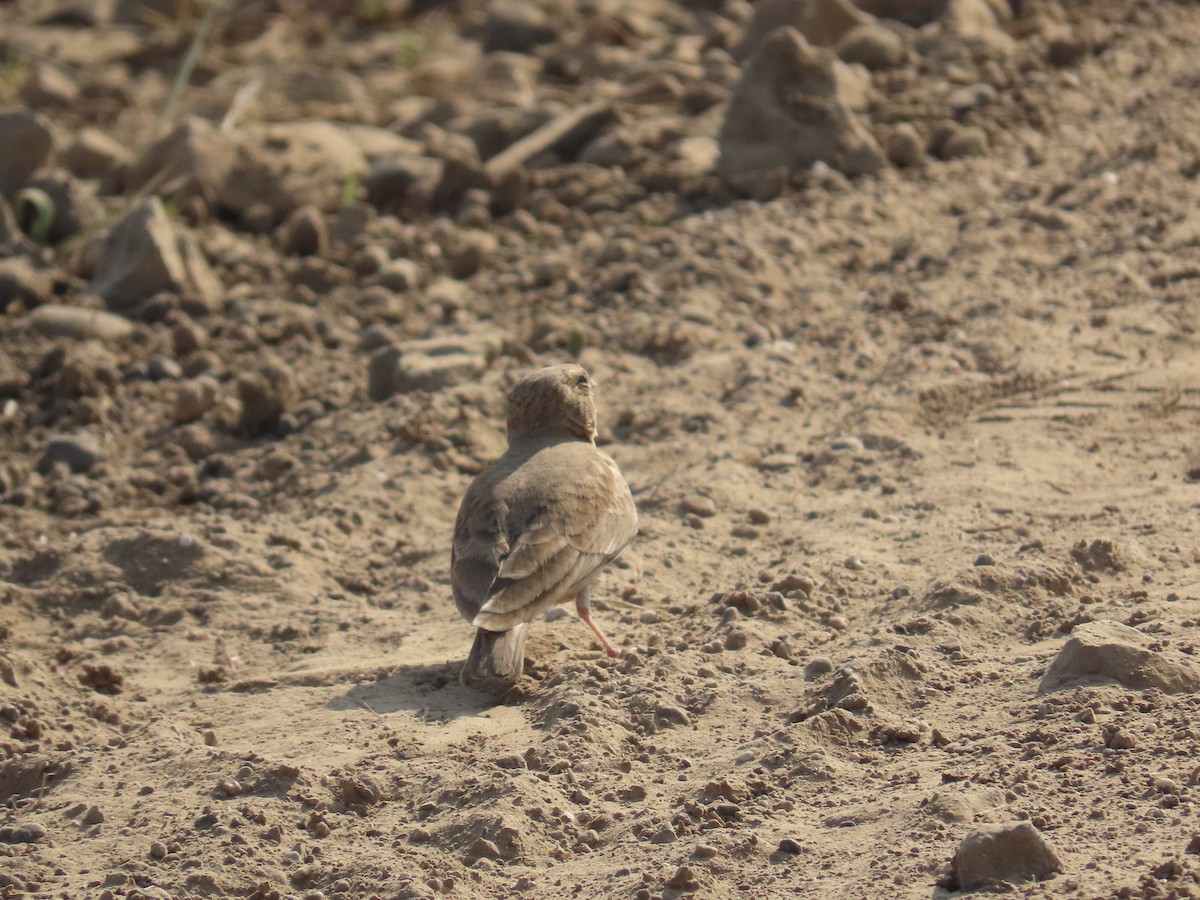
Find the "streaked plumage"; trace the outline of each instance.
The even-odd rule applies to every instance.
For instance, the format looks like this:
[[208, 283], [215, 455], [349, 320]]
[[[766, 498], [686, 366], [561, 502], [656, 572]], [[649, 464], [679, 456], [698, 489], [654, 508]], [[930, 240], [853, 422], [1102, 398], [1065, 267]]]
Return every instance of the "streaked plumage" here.
[[637, 516], [631, 493], [614, 460], [595, 446], [594, 382], [579, 365], [562, 365], [539, 370], [520, 380], [509, 396], [508, 447], [505, 454], [477, 477], [464, 496], [455, 525], [451, 565], [454, 599], [461, 614], [477, 628], [476, 639], [461, 676], [464, 683], [516, 680], [522, 672], [528, 622], [552, 605], [575, 599], [578, 612], [611, 656], [618, 653], [590, 619], [589, 586], [600, 569], [618, 555], [636, 534]]

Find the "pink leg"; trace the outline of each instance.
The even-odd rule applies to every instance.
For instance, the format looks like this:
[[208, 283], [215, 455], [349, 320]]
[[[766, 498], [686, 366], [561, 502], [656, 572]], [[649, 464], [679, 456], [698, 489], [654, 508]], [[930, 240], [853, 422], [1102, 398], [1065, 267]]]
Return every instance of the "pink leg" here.
[[592, 618], [590, 606], [590, 588], [586, 587], [576, 595], [576, 610], [580, 618], [591, 630], [595, 635], [609, 657], [620, 657], [620, 650], [613, 645], [601, 631]]

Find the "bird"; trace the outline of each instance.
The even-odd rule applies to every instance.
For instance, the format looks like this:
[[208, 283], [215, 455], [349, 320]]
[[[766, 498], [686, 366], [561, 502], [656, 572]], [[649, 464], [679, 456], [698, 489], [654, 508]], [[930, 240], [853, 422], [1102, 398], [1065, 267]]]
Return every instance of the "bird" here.
[[459, 680], [465, 685], [482, 687], [512, 684], [524, 673], [524, 649], [531, 620], [552, 606], [574, 600], [577, 613], [610, 657], [621, 655], [591, 617], [591, 586], [599, 571], [621, 553], [637, 534], [638, 516], [630, 489], [614, 459], [596, 446], [595, 380], [577, 363], [542, 368], [522, 377], [509, 392], [507, 414], [507, 448], [503, 455], [476, 476], [462, 499], [454, 527], [451, 557], [451, 584], [457, 611], [477, 629]]

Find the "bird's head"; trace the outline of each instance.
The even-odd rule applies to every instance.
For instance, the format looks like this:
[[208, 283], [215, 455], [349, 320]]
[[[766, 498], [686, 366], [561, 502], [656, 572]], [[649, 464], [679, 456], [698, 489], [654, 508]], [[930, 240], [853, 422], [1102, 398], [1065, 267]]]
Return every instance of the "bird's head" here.
[[543, 368], [527, 375], [517, 382], [510, 393], [508, 405], [508, 436], [510, 442], [526, 438], [562, 436], [594, 442], [596, 434], [596, 411], [594, 399], [595, 383], [585, 369], [574, 363]]

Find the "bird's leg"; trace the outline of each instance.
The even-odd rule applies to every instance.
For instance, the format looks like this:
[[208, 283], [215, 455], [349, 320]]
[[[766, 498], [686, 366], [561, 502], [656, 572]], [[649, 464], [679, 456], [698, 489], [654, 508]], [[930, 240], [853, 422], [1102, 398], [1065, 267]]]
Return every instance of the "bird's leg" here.
[[609, 657], [620, 657], [620, 650], [611, 643], [592, 619], [590, 604], [590, 587], [585, 587], [576, 595], [576, 610], [580, 618], [593, 632]]

